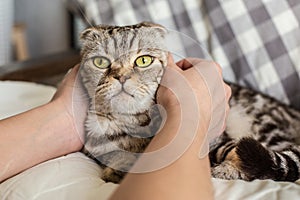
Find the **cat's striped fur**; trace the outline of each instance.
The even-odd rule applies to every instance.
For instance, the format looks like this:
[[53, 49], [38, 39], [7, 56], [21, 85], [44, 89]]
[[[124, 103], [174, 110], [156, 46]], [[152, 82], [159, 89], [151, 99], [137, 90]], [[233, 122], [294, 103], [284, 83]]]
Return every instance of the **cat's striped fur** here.
[[[86, 123], [86, 139], [84, 152], [101, 162], [104, 169], [102, 177], [105, 181], [119, 182], [125, 173], [121, 171], [113, 169], [115, 167], [124, 171], [128, 170], [136, 159], [134, 155], [129, 156], [124, 154], [118, 148], [133, 152], [143, 152], [151, 138], [149, 127], [150, 119], [150, 113], [149, 109], [155, 102], [155, 94], [167, 60], [167, 53], [163, 44], [163, 38], [166, 31], [160, 25], [149, 23], [143, 23], [135, 25], [122, 27], [108, 26], [99, 26], [87, 29], [82, 34], [83, 45], [82, 50], [82, 68], [80, 72], [83, 84], [90, 98], [90, 106]], [[300, 149], [296, 142], [300, 129], [300, 113], [270, 98], [256, 92], [231, 84], [232, 90], [232, 97], [230, 101], [231, 108], [228, 118], [226, 132], [210, 144], [210, 157], [213, 176], [218, 178], [251, 180], [256, 179], [269, 179], [285, 181], [294, 181], [299, 178], [300, 162]], [[134, 66], [135, 59], [142, 55], [151, 55], [155, 60], [149, 67], [141, 69]], [[94, 57], [102, 56], [111, 60], [111, 65], [105, 69], [98, 69], [93, 62]], [[139, 135], [144, 137], [135, 137]]]
[[211, 143], [210, 156], [212, 171], [212, 176], [225, 179], [242, 179], [246, 180], [261, 179], [271, 179], [279, 181], [294, 181], [300, 178], [300, 147], [299, 143], [300, 133], [300, 112], [280, 103], [274, 99], [254, 91], [231, 84], [232, 92], [232, 97], [229, 103], [231, 107], [227, 121], [227, 126], [224, 134]]

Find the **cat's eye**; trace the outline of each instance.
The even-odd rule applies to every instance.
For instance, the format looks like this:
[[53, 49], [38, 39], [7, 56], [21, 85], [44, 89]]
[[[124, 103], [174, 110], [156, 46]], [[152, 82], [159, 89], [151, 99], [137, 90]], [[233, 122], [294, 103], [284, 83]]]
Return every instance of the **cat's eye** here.
[[147, 67], [151, 65], [153, 61], [153, 57], [148, 55], [144, 55], [139, 57], [135, 60], [135, 65], [138, 67], [143, 68]]
[[101, 69], [104, 69], [109, 67], [111, 63], [110, 64], [110, 60], [104, 57], [95, 57], [93, 60], [93, 64], [97, 67]]

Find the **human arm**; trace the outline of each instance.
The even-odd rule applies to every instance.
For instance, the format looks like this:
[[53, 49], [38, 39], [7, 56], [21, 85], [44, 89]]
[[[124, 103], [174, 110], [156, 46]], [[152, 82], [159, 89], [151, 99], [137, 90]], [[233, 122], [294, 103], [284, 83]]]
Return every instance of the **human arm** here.
[[[75, 127], [74, 122], [75, 122], [72, 110], [72, 104], [73, 92], [76, 76], [79, 66], [76, 66], [66, 77], [51, 102], [31, 110], [9, 118], [0, 121], [0, 182], [37, 164], [47, 160], [79, 150], [82, 148], [82, 133], [79, 129], [81, 127]], [[79, 121], [83, 119], [76, 119]]]
[[[191, 200], [196, 199], [204, 199], [206, 200], [213, 199], [213, 190], [210, 178], [210, 168], [207, 155], [203, 160], [198, 158], [199, 149], [203, 139], [201, 136], [204, 136], [205, 126], [203, 130], [199, 130], [197, 134], [199, 137], [180, 158], [170, 165], [159, 170], [146, 173], [134, 174], [136, 173], [129, 173], [110, 199], [121, 199], [125, 200], [134, 198], [148, 200], [146, 199], [166, 200], [170, 199], [175, 200], [187, 199]], [[170, 141], [173, 137], [173, 133], [177, 131], [177, 126], [180, 122], [180, 119], [176, 117], [166, 120], [166, 125], [150, 144], [146, 151], [151, 151]]]
[[[170, 199], [174, 200], [179, 199], [213, 199], [213, 190], [210, 178], [210, 169], [209, 160], [207, 154], [203, 159], [199, 159], [199, 153], [200, 149], [204, 143], [209, 126], [212, 113], [211, 114], [212, 105], [210, 105], [209, 93], [203, 79], [197, 75], [194, 70], [188, 70], [191, 66], [184, 62], [177, 63], [181, 68], [176, 67], [171, 58], [168, 65], [174, 70], [179, 72], [189, 83], [196, 97], [198, 105], [198, 112], [193, 114], [200, 116], [189, 116], [195, 119], [201, 116], [201, 119], [198, 124], [195, 136], [190, 146], [184, 151], [180, 157], [170, 164], [160, 169], [145, 173], [129, 173], [110, 199], [145, 199]], [[184, 102], [179, 102], [175, 95], [168, 89], [164, 87], [160, 87], [158, 93], [158, 102], [164, 107], [168, 117], [167, 117], [165, 125], [162, 129], [153, 139], [144, 153], [152, 152], [158, 150], [167, 145], [173, 140], [175, 135], [183, 123], [189, 124], [193, 120], [182, 120], [181, 116], [183, 111], [180, 105]], [[230, 95], [230, 88], [223, 83], [226, 96], [227, 102]], [[143, 154], [137, 162], [148, 161], [143, 159]], [[173, 80], [173, 84], [181, 84], [174, 82]], [[183, 72], [179, 70], [187, 70]]]

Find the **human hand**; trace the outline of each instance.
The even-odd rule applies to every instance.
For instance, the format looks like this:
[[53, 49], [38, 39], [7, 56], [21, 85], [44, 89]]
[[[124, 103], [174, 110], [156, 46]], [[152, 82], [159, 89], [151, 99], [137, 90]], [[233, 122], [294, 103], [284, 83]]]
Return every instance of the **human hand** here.
[[[205, 130], [206, 135], [201, 147], [200, 158], [208, 154], [208, 145], [211, 140], [223, 132], [225, 128], [225, 119], [229, 109], [228, 102], [231, 95], [231, 89], [227, 84], [223, 82], [222, 75], [222, 71], [219, 65], [211, 61], [208, 61], [195, 58], [187, 58], [175, 64], [171, 56], [169, 56], [168, 66], [162, 81], [162, 87], [159, 88], [157, 95], [157, 102], [163, 106], [166, 111], [167, 115], [177, 115], [181, 115], [181, 124], [189, 123], [189, 127], [185, 130], [185, 134], [192, 134], [200, 128]], [[191, 121], [198, 123], [197, 128], [191, 124]]]
[[57, 90], [50, 103], [54, 104], [61, 109], [66, 112], [67, 115], [71, 120], [73, 124], [70, 130], [74, 130], [80, 137], [82, 143], [84, 136], [84, 120], [85, 120], [88, 103], [88, 98], [87, 98], [81, 83], [78, 77], [78, 72], [81, 65], [76, 65], [75, 67], [69, 70], [62, 81], [59, 85]]

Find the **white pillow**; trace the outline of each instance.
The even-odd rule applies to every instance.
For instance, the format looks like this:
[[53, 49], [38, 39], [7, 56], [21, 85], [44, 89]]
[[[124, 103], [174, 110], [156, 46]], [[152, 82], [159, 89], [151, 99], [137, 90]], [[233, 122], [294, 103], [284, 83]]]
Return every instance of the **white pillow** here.
[[77, 152], [72, 154], [48, 161], [27, 170], [9, 179], [0, 185], [0, 195], [1, 199], [10, 200], [67, 200], [100, 200], [108, 199], [109, 195], [113, 192], [117, 185], [110, 183], [106, 183], [100, 179], [101, 169], [96, 163], [81, 153]]
[[1, 119], [17, 114], [38, 106], [50, 101], [52, 97], [56, 90], [54, 87], [28, 82], [8, 81], [0, 81], [0, 96], [1, 94], [0, 103], [0, 119]]

